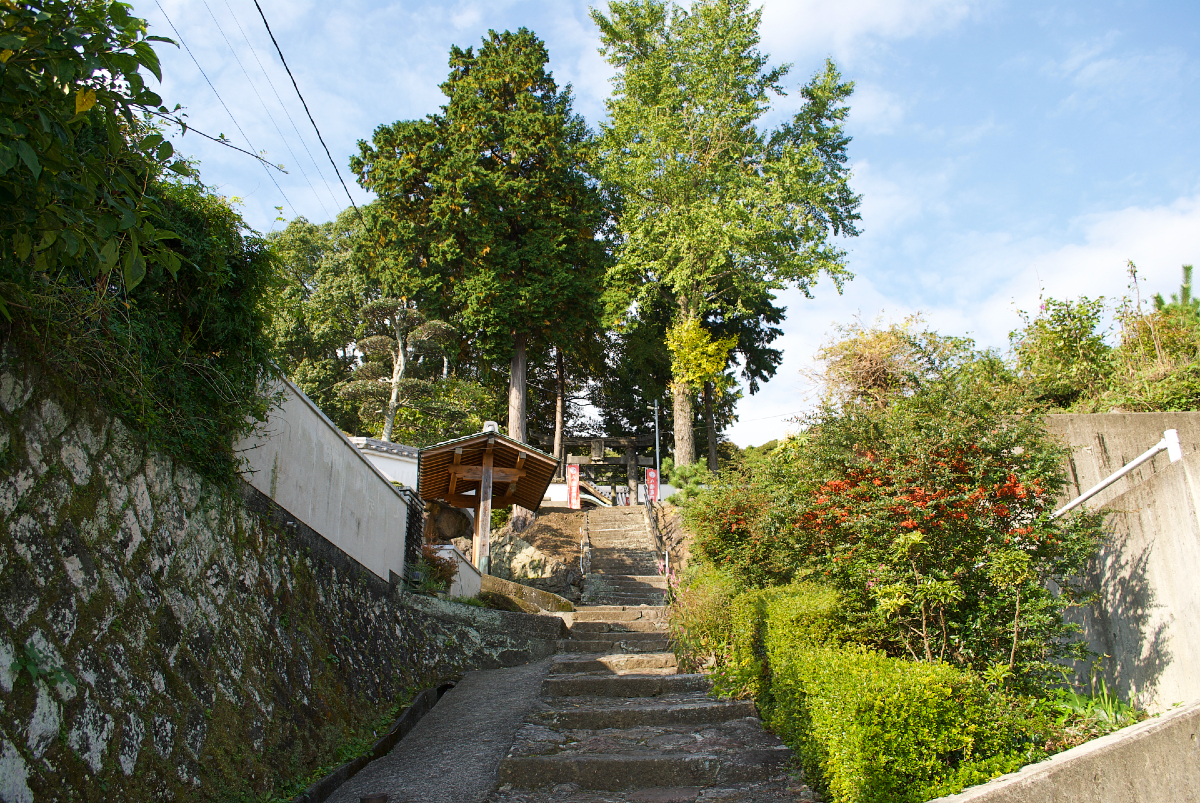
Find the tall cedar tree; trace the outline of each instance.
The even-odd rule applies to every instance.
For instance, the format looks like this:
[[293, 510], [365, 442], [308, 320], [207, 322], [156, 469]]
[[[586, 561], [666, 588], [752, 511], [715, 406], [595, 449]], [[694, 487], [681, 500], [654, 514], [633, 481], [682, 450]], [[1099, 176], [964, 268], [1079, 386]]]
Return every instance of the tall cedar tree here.
[[[769, 68], [758, 48], [761, 11], [751, 10], [748, 0], [696, 0], [688, 11], [660, 0], [610, 2], [608, 15], [591, 12], [602, 33], [602, 52], [617, 70], [602, 142], [603, 174], [623, 195], [618, 264], [608, 278], [611, 289], [628, 288], [628, 295], [613, 305], [624, 309], [653, 305], [655, 297], [672, 303], [675, 327], [703, 318], [714, 310], [743, 321], [774, 313], [761, 303], [765, 293], [795, 284], [807, 295], [818, 274], [825, 271], [839, 287], [847, 277], [844, 252], [831, 242], [832, 235], [855, 236], [860, 198], [850, 190], [846, 151], [849, 141], [842, 128], [853, 84], [844, 82], [831, 61], [802, 89], [803, 107], [790, 121], [773, 130], [761, 131], [755, 124], [770, 109], [771, 95], [784, 95], [781, 84], [788, 67]], [[680, 466], [694, 461], [693, 390], [677, 378], [688, 372], [687, 354], [674, 356], [675, 460]]]
[[361, 185], [380, 197], [368, 211], [364, 254], [391, 296], [414, 298], [429, 316], [454, 321], [467, 333], [484, 359], [511, 359], [508, 434], [526, 441], [526, 371], [529, 349], [549, 345], [567, 348], [596, 322], [606, 251], [597, 234], [605, 218], [602, 198], [588, 170], [594, 144], [582, 118], [572, 112], [571, 88], [560, 90], [547, 69], [548, 53], [543, 43], [524, 27], [515, 33], [490, 31], [479, 50], [451, 48], [449, 80], [440, 87], [449, 100], [438, 115], [378, 127], [370, 144], [360, 141], [360, 155], [350, 161]]

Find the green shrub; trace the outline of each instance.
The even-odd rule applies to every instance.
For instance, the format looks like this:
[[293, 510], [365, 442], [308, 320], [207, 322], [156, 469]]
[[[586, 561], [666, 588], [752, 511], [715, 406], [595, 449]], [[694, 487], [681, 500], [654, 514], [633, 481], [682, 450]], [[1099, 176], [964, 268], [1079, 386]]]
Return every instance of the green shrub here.
[[856, 647], [798, 647], [794, 641], [767, 642], [772, 673], [770, 727], [796, 751], [808, 777], [818, 780], [832, 803], [918, 803], [1016, 769], [1040, 754], [1031, 754], [1020, 733], [1011, 731], [998, 699], [973, 673], [944, 664], [907, 661]]
[[669, 611], [672, 640], [681, 671], [694, 672], [723, 659], [730, 639], [730, 606], [737, 593], [737, 587], [729, 575], [705, 566], [699, 566], [689, 571], [675, 592], [675, 597]]
[[709, 570], [695, 573], [688, 592], [704, 596], [703, 617], [694, 616], [688, 624], [707, 635], [706, 651], [714, 661], [714, 692], [723, 696], [753, 697], [769, 727], [796, 753], [810, 784], [823, 791], [832, 803], [874, 803], [878, 801], [923, 801], [980, 783], [1045, 756], [1044, 746], [1063, 742], [1051, 716], [1054, 707], [1042, 701], [990, 688], [974, 672], [945, 664], [905, 660], [844, 642], [850, 634], [836, 589], [818, 583], [805, 582], [729, 595], [729, 578]]
[[1003, 661], [1030, 691], [1057, 679], [1057, 660], [1085, 652], [1062, 613], [1081, 596], [1077, 575], [1094, 550], [1099, 528], [1096, 516], [1076, 515], [1067, 520], [1049, 519], [1064, 483], [1065, 450], [1054, 442], [1037, 415], [1017, 408], [990, 378], [999, 370], [994, 356], [916, 342], [911, 346], [929, 359], [914, 389], [864, 404], [848, 399], [826, 404], [812, 416], [804, 438], [785, 444], [769, 457], [728, 469], [685, 508], [685, 521], [696, 535], [692, 554], [732, 575], [743, 586], [781, 585], [800, 578], [817, 579], [837, 589], [855, 640], [893, 655], [935, 662], [943, 660], [979, 671]]
[[721, 695], [740, 698], [753, 697], [763, 709], [769, 709], [772, 704], [770, 661], [766, 648], [767, 643], [795, 650], [838, 642], [844, 630], [839, 613], [839, 596], [835, 590], [821, 584], [800, 582], [788, 586], [749, 591], [735, 597], [728, 603], [727, 648], [714, 673], [714, 690]]

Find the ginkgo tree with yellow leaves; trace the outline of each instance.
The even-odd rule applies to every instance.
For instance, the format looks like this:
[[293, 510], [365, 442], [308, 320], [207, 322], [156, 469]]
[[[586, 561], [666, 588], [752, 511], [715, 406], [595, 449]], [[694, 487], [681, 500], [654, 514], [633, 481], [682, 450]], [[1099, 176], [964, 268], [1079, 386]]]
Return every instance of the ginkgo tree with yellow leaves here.
[[[801, 90], [802, 106], [790, 121], [766, 131], [758, 123], [781, 95], [788, 67], [768, 67], [768, 57], [758, 50], [761, 13], [744, 0], [697, 0], [688, 9], [662, 0], [628, 0], [591, 13], [601, 32], [602, 52], [617, 71], [601, 142], [602, 175], [622, 198], [616, 267], [609, 272], [610, 307], [631, 316], [667, 303], [673, 308], [672, 331], [695, 338], [695, 327], [714, 311], [729, 319], [758, 319], [781, 311], [771, 305], [773, 291], [794, 285], [807, 294], [821, 272], [838, 285], [848, 277], [844, 254], [832, 238], [857, 235], [859, 197], [849, 188], [848, 139], [842, 128], [852, 87], [829, 61]], [[672, 351], [675, 464], [688, 465], [695, 459], [692, 429], [695, 385], [686, 378], [696, 369], [695, 352], [685, 348]]]

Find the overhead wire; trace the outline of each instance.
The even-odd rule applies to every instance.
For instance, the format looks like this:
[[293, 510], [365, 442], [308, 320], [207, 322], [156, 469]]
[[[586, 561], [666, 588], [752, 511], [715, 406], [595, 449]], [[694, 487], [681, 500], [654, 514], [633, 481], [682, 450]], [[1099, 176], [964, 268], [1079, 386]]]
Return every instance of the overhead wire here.
[[327, 217], [332, 217], [320, 198], [317, 194], [316, 188], [312, 183], [296, 155], [266, 104], [232, 44], [210, 6], [207, 0], [202, 0], [205, 6], [213, 20], [215, 25], [233, 54], [234, 58], [254, 92], [268, 118], [276, 130], [299, 170], [323, 209]]
[[259, 56], [257, 50], [249, 38], [232, 6], [230, 5], [229, 0], [223, 0], [233, 19], [265, 77], [284, 113], [300, 141], [314, 168], [322, 186], [329, 195], [336, 208], [337, 204], [336, 196], [324, 179], [322, 169], [313, 155], [306, 139], [301, 133], [291, 114]]
[[[172, 29], [175, 33], [179, 42], [187, 52], [223, 107], [229, 115], [234, 124], [254, 153], [261, 153], [251, 142], [227, 105], [222, 98], [211, 80], [167, 13], [159, 0], [155, 0], [156, 4]], [[292, 208], [293, 214], [298, 214], [285, 193], [269, 169], [264, 164], [264, 169], [273, 183], [279, 191], [286, 204]]]
[[360, 221], [363, 220], [361, 210], [359, 210], [351, 195], [323, 138], [307, 104], [289, 67], [258, 0], [253, 0], [274, 46], [313, 127], [341, 184], [352, 206], [359, 216]]
[[259, 155], [239, 147], [224, 139], [212, 136], [190, 125], [182, 119], [151, 109], [144, 109], [148, 113], [167, 120], [180, 126], [184, 132], [190, 131], [216, 143], [250, 156], [271, 168], [287, 174], [287, 170], [278, 165], [273, 164]]

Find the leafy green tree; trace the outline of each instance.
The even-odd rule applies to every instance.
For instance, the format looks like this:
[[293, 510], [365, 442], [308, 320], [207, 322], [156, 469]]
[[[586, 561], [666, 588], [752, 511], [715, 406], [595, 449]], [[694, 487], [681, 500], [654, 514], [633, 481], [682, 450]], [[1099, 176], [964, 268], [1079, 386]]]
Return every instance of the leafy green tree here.
[[356, 214], [349, 209], [330, 222], [315, 225], [302, 217], [290, 221], [284, 229], [267, 236], [278, 263], [282, 285], [275, 299], [271, 332], [277, 357], [285, 374], [343, 430], [356, 433], [362, 425], [358, 417], [358, 405], [345, 400], [336, 392], [339, 385], [349, 380], [358, 360], [352, 347], [362, 324], [361, 309], [366, 302], [379, 295], [378, 286], [363, 271], [353, 254], [360, 228]]
[[37, 276], [54, 282], [88, 283], [101, 295], [113, 287], [131, 290], [145, 278], [149, 261], [176, 275], [181, 265], [179, 255], [162, 241], [172, 239], [155, 181], [167, 168], [188, 176], [191, 168], [174, 157], [172, 145], [142, 120], [144, 111], [169, 112], [146, 84], [142, 68], [162, 80], [152, 41], [171, 41], [148, 35], [144, 21], [130, 15], [128, 4], [98, 0], [35, 0], [5, 5], [0, 11], [0, 283], [0, 315], [11, 318], [6, 302], [29, 306], [19, 300]]
[[[751, 314], [762, 293], [794, 284], [807, 293], [822, 271], [839, 286], [847, 276], [844, 252], [832, 242], [833, 235], [855, 236], [860, 198], [850, 190], [846, 151], [849, 141], [842, 128], [851, 89], [831, 62], [803, 88], [804, 106], [791, 120], [769, 132], [756, 125], [771, 108], [771, 96], [781, 94], [787, 67], [768, 68], [766, 56], [758, 50], [761, 11], [751, 10], [748, 0], [703, 0], [686, 9], [658, 0], [611, 1], [608, 14], [591, 12], [601, 32], [604, 53], [617, 70], [613, 95], [608, 102], [609, 121], [603, 128], [603, 175], [622, 195], [619, 260], [609, 279], [610, 291], [626, 297], [620, 308], [652, 304], [657, 296], [673, 306], [673, 327], [700, 320], [712, 309]], [[685, 378], [690, 366], [675, 358], [673, 388], [675, 459], [681, 465], [694, 462], [693, 392]]]
[[1027, 384], [1034, 398], [1057, 407], [1068, 408], [1078, 400], [1097, 397], [1102, 393], [1112, 372], [1111, 348], [1105, 341], [1105, 332], [1101, 328], [1101, 318], [1104, 312], [1104, 298], [1093, 300], [1081, 295], [1078, 301], [1064, 301], [1048, 298], [1043, 301], [1037, 317], [1028, 319], [1024, 328], [1009, 335], [1020, 376]]
[[[441, 321], [430, 321], [410, 302], [403, 299], [381, 298], [367, 303], [361, 310], [364, 321], [355, 347], [369, 358], [339, 389], [339, 395], [369, 404], [382, 402], [382, 441], [391, 442], [397, 414], [402, 403], [434, 396], [430, 380], [411, 376], [410, 365], [421, 351], [434, 351], [456, 339], [453, 328]], [[441, 380], [448, 377], [448, 366], [443, 356]]]
[[[1100, 517], [1087, 515], [1051, 521], [1056, 497], [1064, 485], [1064, 453], [1019, 395], [1011, 393], [1004, 366], [994, 354], [976, 352], [969, 341], [892, 329], [875, 331], [909, 341], [905, 348], [888, 348], [888, 353], [918, 355], [920, 383], [893, 384], [884, 404], [868, 392], [829, 398], [810, 420], [802, 437], [787, 440], [767, 457], [746, 461], [739, 472], [727, 471], [688, 504], [685, 514], [697, 535], [693, 553], [750, 586], [772, 586], [809, 576], [837, 587], [843, 601], [843, 613], [856, 640], [920, 661], [947, 661], [983, 671], [997, 664], [1016, 669], [1021, 682], [1043, 683], [1057, 678], [1057, 659], [1086, 653], [1062, 613], [1080, 598], [1079, 573], [1096, 548]], [[858, 344], [877, 341], [869, 331], [850, 335]], [[1047, 590], [1052, 580], [1060, 594]]]
[[590, 173], [591, 141], [584, 120], [573, 112], [570, 88], [560, 90], [547, 69], [547, 48], [533, 33], [523, 28], [515, 32], [489, 32], [478, 52], [471, 48], [450, 50], [450, 77], [441, 87], [448, 100], [439, 115], [379, 127], [351, 163], [361, 185], [380, 197], [368, 212], [364, 256], [389, 295], [417, 300], [420, 310], [459, 326], [481, 359], [510, 361], [508, 428], [512, 437], [526, 441], [527, 367], [530, 350], [548, 344], [568, 349], [596, 324], [605, 256], [604, 243], [597, 238], [605, 219], [603, 199]]

